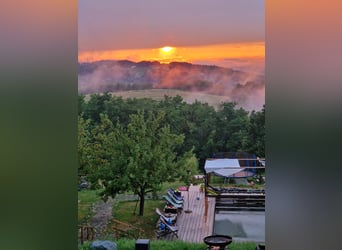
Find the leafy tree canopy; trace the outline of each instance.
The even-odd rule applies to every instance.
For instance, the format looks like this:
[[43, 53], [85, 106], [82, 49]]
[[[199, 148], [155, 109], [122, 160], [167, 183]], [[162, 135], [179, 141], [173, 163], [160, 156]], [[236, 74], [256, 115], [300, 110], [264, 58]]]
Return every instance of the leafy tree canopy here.
[[184, 142], [184, 135], [171, 134], [170, 127], [162, 123], [165, 116], [163, 112], [156, 113], [139, 111], [137, 114], [130, 115], [130, 121], [126, 127], [119, 124], [113, 125], [107, 115], [101, 115], [101, 121], [100, 125], [97, 129], [92, 131], [93, 135], [93, 166], [92, 177], [93, 181], [97, 180], [101, 180], [104, 188], [103, 197], [114, 196], [118, 193], [128, 191], [132, 191], [140, 197], [140, 207], [139, 214], [143, 216], [144, 206], [144, 201], [146, 193], [155, 193], [160, 189], [163, 182], [171, 180], [176, 177], [185, 176], [181, 170], [189, 169], [191, 173], [197, 172], [197, 160], [192, 151], [185, 152], [182, 156], [176, 153], [175, 149]]

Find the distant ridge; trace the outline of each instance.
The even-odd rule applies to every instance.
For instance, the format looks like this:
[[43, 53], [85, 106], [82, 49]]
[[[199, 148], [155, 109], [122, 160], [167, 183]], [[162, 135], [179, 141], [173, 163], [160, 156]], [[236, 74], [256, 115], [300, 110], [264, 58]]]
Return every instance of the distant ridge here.
[[261, 109], [264, 102], [264, 96], [265, 88], [263, 75], [257, 75], [246, 72], [221, 67], [213, 65], [198, 65], [185, 62], [172, 62], [168, 64], [163, 64], [157, 61], [148, 61], [134, 62], [127, 60], [104, 60], [95, 62], [83, 63], [78, 63], [78, 80], [79, 78], [78, 90], [80, 94], [85, 94], [109, 92], [118, 92], [134, 90], [159, 89], [171, 89], [194, 93], [221, 96], [225, 99], [236, 102], [241, 106], [247, 109]]

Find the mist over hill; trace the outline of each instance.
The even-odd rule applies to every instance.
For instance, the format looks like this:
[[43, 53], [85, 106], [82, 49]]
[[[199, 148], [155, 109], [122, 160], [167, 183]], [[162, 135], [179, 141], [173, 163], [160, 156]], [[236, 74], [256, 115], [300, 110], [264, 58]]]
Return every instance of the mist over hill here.
[[136, 62], [125, 60], [118, 61], [112, 60], [107, 61], [101, 61], [85, 63], [79, 63], [78, 76], [78, 90], [80, 94], [85, 94], [131, 90], [156, 89], [175, 89], [190, 92], [194, 95], [197, 93], [203, 93], [213, 95], [226, 96], [228, 101], [235, 101], [240, 106], [248, 110], [260, 110], [265, 102], [265, 93], [264, 76], [262, 73], [258, 74], [211, 65], [199, 65], [181, 62], [174, 62], [167, 64], [162, 64], [156, 61], [150, 62], [148, 61]]

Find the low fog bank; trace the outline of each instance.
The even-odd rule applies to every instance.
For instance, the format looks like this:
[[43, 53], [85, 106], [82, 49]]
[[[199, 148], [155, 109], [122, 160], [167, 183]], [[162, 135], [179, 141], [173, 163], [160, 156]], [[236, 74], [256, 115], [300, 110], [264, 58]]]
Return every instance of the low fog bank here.
[[130, 61], [125, 60], [121, 61], [102, 61], [87, 63], [79, 63], [78, 82], [78, 90], [80, 94], [85, 94], [131, 90], [154, 89], [176, 89], [191, 92], [195, 95], [197, 93], [204, 93], [213, 95], [226, 96], [229, 100], [237, 102], [237, 106], [242, 107], [248, 110], [260, 110], [265, 102], [265, 94], [264, 73], [262, 64], [256, 65], [249, 64], [245, 62], [240, 63], [240, 68], [237, 70], [238, 61], [230, 62], [226, 60], [225, 65], [231, 65], [231, 68], [212, 65], [201, 65], [179, 62], [173, 62], [169, 64], [161, 64], [158, 62], [149, 62], [145, 61], [136, 63]]

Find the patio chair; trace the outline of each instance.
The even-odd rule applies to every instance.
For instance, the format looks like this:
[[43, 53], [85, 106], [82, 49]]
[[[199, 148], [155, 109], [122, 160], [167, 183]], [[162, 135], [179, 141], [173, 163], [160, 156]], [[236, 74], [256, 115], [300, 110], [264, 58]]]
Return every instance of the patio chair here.
[[162, 218], [166, 221], [169, 222], [170, 220], [172, 225], [174, 225], [176, 222], [177, 218], [177, 214], [173, 214], [172, 216], [168, 217], [166, 217], [157, 207], [156, 209], [156, 213]]
[[166, 235], [171, 234], [177, 237], [178, 239], [178, 228], [179, 227], [170, 225], [162, 218], [164, 217], [160, 217], [160, 221], [161, 225], [163, 225], [157, 232], [157, 238], [159, 238]]
[[177, 200], [182, 201], [184, 200], [184, 197], [179, 194], [174, 190], [171, 188], [168, 189], [168, 190]]
[[181, 209], [183, 206], [183, 204], [179, 204], [174, 202], [169, 196], [165, 196], [164, 194], [163, 198], [169, 203], [173, 206], [178, 209]]
[[169, 197], [170, 198], [176, 203], [179, 204], [183, 204], [183, 200], [178, 200], [169, 190], [167, 194]]

